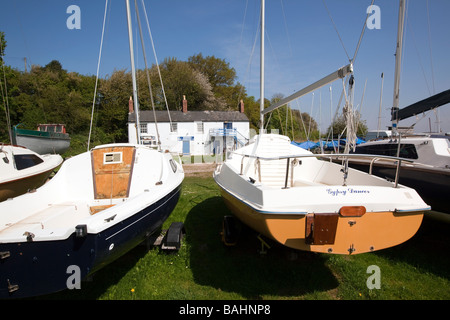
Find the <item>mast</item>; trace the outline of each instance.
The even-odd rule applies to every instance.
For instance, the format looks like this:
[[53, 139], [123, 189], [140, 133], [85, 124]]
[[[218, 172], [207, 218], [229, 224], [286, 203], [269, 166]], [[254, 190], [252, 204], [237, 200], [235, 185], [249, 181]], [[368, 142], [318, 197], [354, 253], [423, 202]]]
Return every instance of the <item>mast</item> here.
[[140, 132], [139, 109], [137, 93], [136, 77], [136, 73], [134, 60], [133, 43], [132, 30], [131, 21], [131, 17], [129, 4], [129, 0], [126, 0], [127, 17], [128, 25], [129, 44], [130, 48], [130, 56], [132, 72], [133, 95], [134, 106], [135, 110], [136, 118], [136, 129], [137, 143], [141, 145]]
[[391, 122], [392, 120], [392, 134], [395, 135], [398, 133], [397, 128], [399, 120], [398, 118], [399, 104], [399, 93], [400, 81], [401, 61], [403, 42], [403, 35], [405, 12], [405, 0], [400, 0], [399, 3], [398, 29], [397, 38], [397, 43], [395, 55], [395, 64], [394, 87], [394, 91], [392, 111]]
[[383, 91], [384, 77], [384, 73], [381, 73], [381, 88], [380, 97], [379, 112], [378, 119], [377, 134], [377, 138], [379, 137], [379, 133], [381, 124], [381, 118], [382, 100]]
[[261, 30], [260, 57], [260, 134], [262, 134], [264, 129], [264, 116], [263, 112], [264, 108], [264, 46], [265, 40], [264, 42], [265, 24], [265, 0], [261, 0]]

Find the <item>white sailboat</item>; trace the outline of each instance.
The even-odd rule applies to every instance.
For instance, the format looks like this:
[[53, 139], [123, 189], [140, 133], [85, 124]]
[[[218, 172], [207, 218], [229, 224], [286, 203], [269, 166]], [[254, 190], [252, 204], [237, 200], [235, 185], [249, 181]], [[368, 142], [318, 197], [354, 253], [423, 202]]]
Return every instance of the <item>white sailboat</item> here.
[[[184, 174], [182, 167], [166, 152], [155, 150], [140, 144], [110, 144], [96, 147], [91, 150], [66, 160], [59, 171], [51, 181], [35, 191], [0, 204], [0, 286], [0, 298], [14, 298], [40, 295], [66, 289], [75, 269], [80, 281], [131, 249], [157, 231], [172, 212], [179, 198]], [[133, 78], [135, 77], [132, 36], [129, 38]], [[177, 223], [175, 228], [169, 229], [170, 237], [174, 239], [174, 232], [181, 232], [181, 226]], [[128, 24], [131, 31], [131, 24], [129, 4], [127, 0]], [[138, 112], [137, 98], [134, 105]]]
[[[235, 216], [244, 223], [263, 235], [291, 248], [308, 251], [338, 254], [356, 254], [384, 249], [397, 245], [411, 238], [420, 227], [424, 212], [431, 209], [413, 189], [349, 168], [346, 161], [341, 165], [328, 161], [319, 160], [317, 155], [292, 145], [288, 137], [274, 134], [263, 134], [264, 114], [330, 82], [344, 77], [353, 72], [351, 64], [337, 71], [268, 108], [264, 109], [264, 0], [261, 3], [261, 124], [260, 133], [251, 144], [233, 152], [223, 164], [218, 165], [213, 175], [226, 204]], [[350, 113], [352, 106], [347, 104]], [[345, 154], [347, 159], [353, 155]], [[331, 155], [319, 155], [325, 157]]]

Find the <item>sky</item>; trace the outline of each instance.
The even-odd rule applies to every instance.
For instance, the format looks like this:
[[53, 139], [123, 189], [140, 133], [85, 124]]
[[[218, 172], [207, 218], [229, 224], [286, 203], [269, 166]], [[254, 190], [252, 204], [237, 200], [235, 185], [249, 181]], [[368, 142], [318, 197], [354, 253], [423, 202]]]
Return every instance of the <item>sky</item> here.
[[[368, 27], [364, 32], [358, 52], [354, 55], [372, 0], [266, 0], [265, 63], [265, 97], [269, 99], [278, 94], [288, 96], [344, 66], [354, 57], [354, 106], [359, 110], [369, 129], [386, 129], [390, 124], [390, 109], [393, 102], [394, 76], [398, 15], [398, 0], [374, 0], [380, 11], [370, 11]], [[260, 64], [259, 51], [259, 24], [260, 0], [144, 0], [158, 63], [170, 57], [183, 61], [198, 53], [223, 59], [237, 71], [237, 80], [246, 87], [247, 93], [259, 99]], [[58, 60], [67, 71], [96, 76], [98, 64], [106, 0], [0, 0], [0, 31], [5, 32], [7, 44], [5, 58], [6, 64], [23, 71], [32, 65], [44, 66], [53, 60]], [[450, 88], [450, 18], [450, 0], [409, 0], [407, 4], [404, 45], [400, 78], [400, 108], [404, 107]], [[125, 0], [110, 0], [108, 3], [104, 37], [99, 68], [99, 77], [105, 77], [120, 69], [130, 70], [129, 50]], [[311, 114], [325, 131], [338, 107], [343, 85], [340, 79], [291, 103], [291, 107]], [[435, 131], [450, 132], [450, 103], [432, 111], [400, 122], [400, 127], [416, 123], [414, 131]], [[156, 63], [148, 33], [141, 2], [138, 0], [148, 64]], [[137, 68], [144, 68], [144, 60], [137, 49], [140, 45], [133, 0], [131, 5]], [[69, 9], [72, 4], [78, 6], [80, 15]], [[71, 28], [75, 22], [79, 22], [79, 28]]]

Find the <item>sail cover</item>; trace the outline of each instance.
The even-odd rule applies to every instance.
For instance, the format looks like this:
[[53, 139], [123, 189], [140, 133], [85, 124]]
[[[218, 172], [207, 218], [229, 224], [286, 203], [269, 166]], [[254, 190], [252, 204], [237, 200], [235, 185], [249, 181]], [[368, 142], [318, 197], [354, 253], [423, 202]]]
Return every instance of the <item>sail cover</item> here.
[[[441, 106], [446, 104], [450, 102], [450, 89], [420, 101], [399, 110], [398, 111], [397, 120], [402, 120]], [[395, 117], [395, 112], [392, 116], [392, 120], [396, 120]]]

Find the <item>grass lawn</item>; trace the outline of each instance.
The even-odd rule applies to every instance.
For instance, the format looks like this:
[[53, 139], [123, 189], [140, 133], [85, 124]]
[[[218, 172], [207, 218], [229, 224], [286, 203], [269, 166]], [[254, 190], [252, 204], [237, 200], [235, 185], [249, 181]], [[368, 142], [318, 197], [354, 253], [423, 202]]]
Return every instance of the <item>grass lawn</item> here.
[[[220, 197], [219, 190], [210, 175], [193, 175], [185, 178], [179, 203], [163, 228], [167, 228], [173, 221], [183, 221], [186, 233], [181, 249], [176, 253], [166, 253], [157, 248], [151, 248], [141, 245], [95, 274], [92, 281], [82, 283], [80, 290], [69, 290], [43, 297], [47, 299], [88, 299], [108, 300], [113, 299], [126, 300], [130, 299], [175, 300], [245, 300], [249, 299], [284, 300], [360, 300], [372, 299], [393, 300], [450, 300], [450, 224], [429, 218], [425, 219], [419, 231], [412, 239], [396, 247], [377, 252], [351, 256], [341, 256], [294, 251], [267, 240], [271, 248], [264, 254], [260, 254], [261, 245], [254, 232], [244, 226], [240, 242], [235, 247], [227, 247], [221, 242], [222, 216], [230, 214]], [[367, 270], [371, 265], [379, 268], [380, 289], [369, 289], [367, 285], [373, 272]]]

